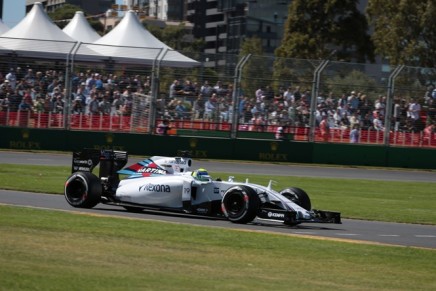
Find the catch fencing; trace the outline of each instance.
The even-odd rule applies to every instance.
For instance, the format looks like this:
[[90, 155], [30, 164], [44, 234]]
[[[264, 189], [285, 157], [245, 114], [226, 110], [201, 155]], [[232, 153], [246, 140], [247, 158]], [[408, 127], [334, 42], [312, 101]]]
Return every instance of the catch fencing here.
[[[142, 54], [135, 48], [126, 49], [126, 55], [116, 58], [90, 54], [80, 47], [61, 54], [30, 54], [0, 50], [0, 126], [157, 134], [157, 129], [163, 120], [168, 120], [171, 128], [167, 134], [240, 138], [276, 139], [276, 133], [282, 130], [284, 139], [306, 142], [377, 144], [392, 146], [436, 147], [436, 140], [434, 127], [436, 108], [436, 96], [432, 96], [436, 79], [435, 69], [374, 64], [363, 64], [326, 60], [285, 59], [266, 56], [187, 53], [185, 55], [198, 62], [195, 66], [176, 66], [162, 62], [162, 53], [153, 49], [141, 49], [148, 62], [128, 62], [129, 51], [134, 51], [137, 57]], [[4, 80], [11, 68], [15, 69], [18, 80], [13, 91]], [[103, 83], [101, 88], [91, 87], [81, 96], [81, 86], [88, 87], [89, 79], [98, 78]], [[92, 95], [98, 102], [98, 110], [91, 110]], [[59, 88], [61, 99], [55, 100], [53, 86]], [[411, 109], [415, 101], [419, 110], [412, 115]], [[327, 126], [321, 124], [325, 115]], [[28, 106], [21, 105], [25, 100], [29, 102]], [[357, 139], [352, 138], [357, 132]]]

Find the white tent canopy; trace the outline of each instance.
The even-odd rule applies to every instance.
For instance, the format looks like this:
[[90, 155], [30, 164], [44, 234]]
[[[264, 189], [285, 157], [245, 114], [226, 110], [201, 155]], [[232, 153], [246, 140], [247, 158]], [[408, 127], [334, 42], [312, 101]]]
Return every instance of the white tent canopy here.
[[[55, 25], [44, 10], [43, 6], [40, 2], [36, 2], [31, 10], [20, 23], [0, 36], [0, 54], [15, 54], [19, 56], [44, 58], [49, 59], [65, 59], [69, 56], [76, 61], [102, 61], [111, 60], [115, 62], [151, 65], [159, 63], [164, 66], [191, 67], [198, 65], [198, 62], [170, 48], [156, 38], [143, 27], [135, 13], [131, 11], [127, 12], [121, 22], [111, 31], [103, 37], [93, 41], [82, 39], [92, 29], [82, 14], [78, 13], [67, 27], [65, 32]], [[83, 28], [87, 24], [88, 28]]]
[[147, 30], [143, 27], [134, 11], [128, 11], [125, 15], [120, 23], [110, 32], [95, 42], [89, 47], [98, 52], [102, 55], [109, 56], [114, 59], [122, 59], [130, 62], [151, 64], [155, 60], [161, 61], [162, 65], [166, 66], [189, 67], [195, 66], [199, 64], [198, 62], [185, 56], [169, 47], [155, 37]]
[[76, 11], [74, 18], [70, 21], [68, 25], [64, 27], [63, 32], [65, 33], [75, 40], [85, 43], [92, 43], [96, 41], [100, 38], [100, 35], [94, 30], [86, 19], [82, 11]]
[[54, 24], [45, 12], [41, 3], [37, 1], [30, 12], [14, 27], [1, 35], [0, 46], [8, 50], [16, 52], [18, 54], [23, 54], [27, 56], [44, 57], [60, 55], [64, 54], [68, 54], [75, 45], [76, 41], [63, 32], [61, 29]]

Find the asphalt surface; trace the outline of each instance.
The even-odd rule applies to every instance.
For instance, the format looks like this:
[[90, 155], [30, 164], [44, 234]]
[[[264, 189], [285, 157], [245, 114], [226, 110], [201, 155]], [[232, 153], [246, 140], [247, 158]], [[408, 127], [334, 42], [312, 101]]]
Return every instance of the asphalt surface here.
[[[211, 172], [228, 172], [237, 173], [268, 174], [269, 176], [280, 175], [303, 177], [307, 176], [314, 177], [338, 178], [379, 180], [392, 181], [409, 181], [432, 182], [436, 183], [436, 171], [394, 169], [390, 170], [374, 168], [354, 167], [318, 166], [314, 165], [294, 164], [282, 164], [258, 163], [239, 161], [237, 163], [233, 162], [206, 160], [194, 160], [192, 168], [205, 168]], [[71, 154], [18, 152], [0, 151], [0, 163], [5, 164], [44, 165], [64, 165], [71, 166]], [[142, 159], [142, 157], [129, 157], [129, 164], [132, 164]]]
[[[77, 209], [70, 206], [61, 195], [40, 194], [6, 190], [0, 190], [0, 204], [15, 205], [67, 211], [73, 211], [115, 216], [134, 217], [138, 219], [155, 220], [206, 226], [269, 232], [301, 236], [308, 236], [323, 239], [330, 239], [393, 245], [436, 249], [436, 226], [365, 221], [344, 219], [342, 224], [304, 224], [294, 227], [290, 227], [266, 221], [256, 221], [252, 224], [238, 225], [225, 220], [202, 218], [152, 211], [146, 211], [142, 213], [130, 213], [121, 208], [100, 204], [92, 209]], [[381, 180], [415, 181], [436, 182], [436, 172], [432, 171], [404, 170], [391, 170], [339, 167], [328, 167], [304, 165], [278, 165], [262, 163], [205, 161], [195, 161], [193, 167], [203, 167], [213, 172], [249, 173], [275, 175], [306, 176], [354, 178]], [[40, 165], [71, 165], [71, 156], [67, 154], [35, 153], [19, 152], [6, 152], [0, 151], [0, 164], [6, 163], [27, 165], [31, 164]], [[133, 163], [140, 159], [131, 159], [129, 160]]]

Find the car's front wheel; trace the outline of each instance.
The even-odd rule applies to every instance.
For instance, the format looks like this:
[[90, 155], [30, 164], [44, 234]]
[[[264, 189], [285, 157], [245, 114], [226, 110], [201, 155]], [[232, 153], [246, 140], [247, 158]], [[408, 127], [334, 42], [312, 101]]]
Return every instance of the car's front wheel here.
[[299, 188], [293, 187], [289, 188], [286, 188], [279, 193], [296, 204], [302, 207], [307, 210], [311, 210], [311, 201], [307, 193], [303, 190]]
[[100, 181], [98, 177], [91, 173], [87, 172], [75, 172], [68, 178], [65, 184], [64, 193], [66, 199], [69, 204], [74, 207], [81, 208], [92, 208], [98, 204], [101, 200], [102, 190], [102, 186]]
[[260, 200], [257, 193], [251, 188], [247, 186], [241, 185], [230, 187], [226, 192], [223, 197], [221, 205], [224, 215], [231, 221], [235, 223], [247, 223], [252, 221], [257, 215], [258, 210], [260, 206]]

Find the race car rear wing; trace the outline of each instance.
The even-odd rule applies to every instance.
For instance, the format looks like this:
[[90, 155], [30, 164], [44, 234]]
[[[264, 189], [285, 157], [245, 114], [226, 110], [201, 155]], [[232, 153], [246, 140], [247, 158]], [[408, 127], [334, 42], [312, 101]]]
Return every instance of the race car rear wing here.
[[72, 165], [72, 173], [79, 171], [86, 172], [92, 172], [97, 165], [100, 164], [99, 173], [99, 178], [105, 177], [109, 178], [114, 177], [118, 177], [117, 171], [123, 168], [126, 164], [128, 160], [128, 156], [127, 152], [123, 151], [117, 151], [109, 149], [103, 150], [85, 148], [77, 152], [73, 152]]

